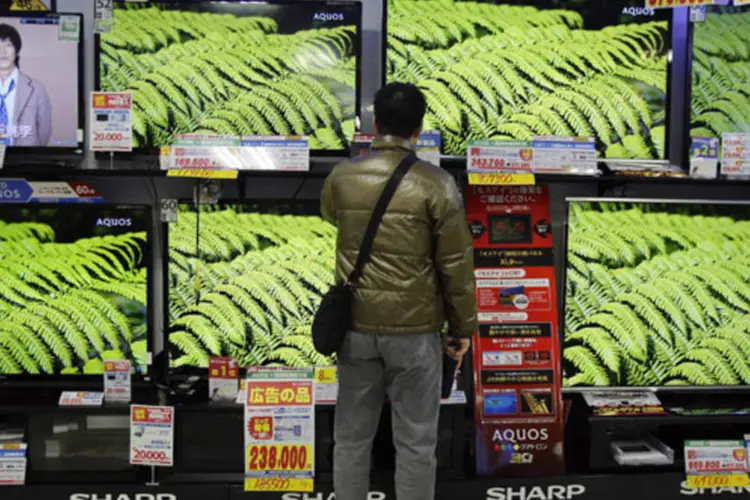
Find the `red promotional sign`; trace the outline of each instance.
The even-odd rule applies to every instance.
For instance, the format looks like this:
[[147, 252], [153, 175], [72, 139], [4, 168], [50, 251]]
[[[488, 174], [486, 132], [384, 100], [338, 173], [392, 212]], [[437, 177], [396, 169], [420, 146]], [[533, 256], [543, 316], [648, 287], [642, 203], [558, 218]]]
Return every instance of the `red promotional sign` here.
[[473, 236], [478, 309], [480, 326], [474, 340], [474, 357], [477, 470], [481, 475], [524, 476], [546, 476], [564, 473], [561, 386], [560, 377], [557, 305], [550, 225], [549, 193], [546, 186], [468, 186], [467, 213]]

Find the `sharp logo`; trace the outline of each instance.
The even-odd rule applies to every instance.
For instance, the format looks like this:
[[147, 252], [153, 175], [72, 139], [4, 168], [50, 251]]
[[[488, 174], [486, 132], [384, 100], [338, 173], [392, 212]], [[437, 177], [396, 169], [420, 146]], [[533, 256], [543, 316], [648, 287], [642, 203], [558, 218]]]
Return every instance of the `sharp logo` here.
[[[282, 495], [282, 500], [335, 500], [335, 493], [324, 493], [286, 493]], [[382, 492], [369, 492], [366, 500], [387, 500], [387, 495]]]
[[726, 493], [735, 494], [745, 494], [750, 493], [750, 487], [733, 487], [711, 488], [697, 488], [693, 489], [688, 487], [686, 480], [680, 483], [680, 494], [685, 496], [704, 495], [722, 495]]
[[175, 494], [165, 493], [136, 493], [132, 494], [120, 493], [75, 493], [71, 495], [69, 500], [177, 500], [177, 496]]
[[570, 500], [585, 493], [586, 489], [584, 485], [576, 484], [560, 485], [521, 487], [516, 488], [510, 487], [494, 487], [487, 490], [487, 500]]
[[509, 428], [502, 430], [496, 430], [493, 435], [493, 442], [509, 442], [513, 443], [533, 441], [545, 441], [549, 439], [548, 429], [544, 428], [518, 429]]

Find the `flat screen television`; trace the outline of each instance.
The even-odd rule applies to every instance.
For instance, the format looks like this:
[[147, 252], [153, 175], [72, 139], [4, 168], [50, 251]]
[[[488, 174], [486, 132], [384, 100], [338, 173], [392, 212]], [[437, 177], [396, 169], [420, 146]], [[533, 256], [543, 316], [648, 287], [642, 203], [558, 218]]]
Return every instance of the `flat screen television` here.
[[53, 14], [41, 12], [12, 12], [0, 12], [0, 134], [6, 136], [9, 156], [28, 158], [32, 154], [82, 154], [84, 129], [81, 23], [82, 16], [78, 14]]
[[568, 199], [563, 362], [565, 387], [607, 386], [626, 387], [741, 386], [750, 385], [750, 203], [699, 201], [612, 199]]
[[98, 88], [104, 91], [131, 91], [133, 95], [133, 115], [134, 147], [149, 150], [170, 144], [175, 133], [199, 133], [239, 135], [308, 135], [312, 152], [341, 152], [348, 149], [356, 127], [359, 103], [361, 5], [357, 2], [311, 0], [283, 1], [270, 2], [208, 1], [179, 2], [175, 1], [115, 3], [112, 32], [98, 37]]
[[27, 376], [99, 375], [103, 373], [103, 360], [130, 359], [136, 374], [148, 375], [149, 353], [149, 289], [151, 208], [146, 206], [98, 204], [43, 204], [0, 204], [0, 378]]
[[56, 0], [0, 0], [0, 11], [26, 11], [49, 12], [54, 12], [56, 7]]
[[669, 11], [648, 9], [638, 0], [501, 0], [482, 2], [455, 0], [387, 0], [387, 43], [385, 73], [387, 81], [412, 82], [426, 93], [428, 108], [424, 129], [434, 128], [442, 132], [443, 154], [465, 156], [468, 141], [476, 139], [530, 140], [533, 136], [594, 136], [601, 157], [623, 159], [664, 159], [667, 141], [669, 56], [671, 44]]
[[314, 349], [310, 330], [314, 313], [323, 295], [334, 280], [336, 229], [319, 217], [319, 202], [222, 202], [217, 205], [200, 205], [200, 216], [192, 204], [184, 203], [179, 205], [177, 222], [170, 224], [168, 234], [168, 331], [171, 374], [191, 373], [208, 367], [209, 357], [230, 356], [238, 360], [240, 366], [324, 366], [334, 364], [333, 360], [319, 354]]
[[750, 50], [750, 5], [744, 6], [707, 6], [705, 22], [693, 24], [693, 45], [690, 135], [701, 137], [721, 137], [722, 133], [741, 132], [750, 132]]

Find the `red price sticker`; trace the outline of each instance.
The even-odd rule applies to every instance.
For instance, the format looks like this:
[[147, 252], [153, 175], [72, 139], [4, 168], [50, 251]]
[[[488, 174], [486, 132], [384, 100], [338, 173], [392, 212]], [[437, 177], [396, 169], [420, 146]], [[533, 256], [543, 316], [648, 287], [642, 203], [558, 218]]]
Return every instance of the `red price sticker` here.
[[237, 361], [229, 357], [214, 357], [210, 359], [209, 366], [209, 375], [211, 378], [224, 379], [236, 379], [238, 375], [238, 370]]
[[714, 4], [714, 0], [646, 0], [646, 7], [655, 9], [664, 8], [673, 8], [689, 6], [702, 6]]
[[248, 471], [282, 471], [287, 472], [312, 471], [312, 445], [273, 444], [263, 445], [249, 445], [247, 451]]

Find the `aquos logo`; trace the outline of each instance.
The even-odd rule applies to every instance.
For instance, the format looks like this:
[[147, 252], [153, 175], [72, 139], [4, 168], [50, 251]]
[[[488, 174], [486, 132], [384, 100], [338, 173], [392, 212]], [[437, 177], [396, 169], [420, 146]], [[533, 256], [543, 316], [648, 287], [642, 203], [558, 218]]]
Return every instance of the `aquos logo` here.
[[515, 429], [509, 428], [502, 430], [496, 430], [493, 435], [492, 442], [508, 442], [513, 443], [535, 441], [547, 441], [549, 438], [548, 430], [545, 428], [538, 429], [534, 428], [528, 429]]
[[[335, 493], [324, 493], [284, 493], [281, 500], [335, 500]], [[386, 500], [387, 496], [384, 492], [368, 492], [367, 500]]]
[[98, 218], [96, 222], [96, 227], [132, 227], [132, 219], [128, 218]]
[[639, 7], [624, 7], [622, 13], [623, 15], [640, 16], [650, 16], [650, 17], [655, 15], [655, 10], [651, 8]]
[[578, 484], [570, 484], [568, 485], [560, 485], [521, 487], [494, 487], [487, 490], [486, 500], [570, 500], [585, 493], [586, 489], [584, 485]]
[[313, 19], [320, 21], [344, 21], [344, 14], [342, 13], [319, 12], [314, 14]]

